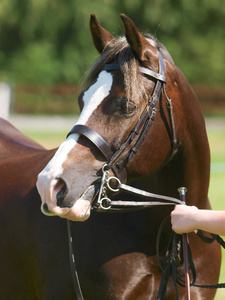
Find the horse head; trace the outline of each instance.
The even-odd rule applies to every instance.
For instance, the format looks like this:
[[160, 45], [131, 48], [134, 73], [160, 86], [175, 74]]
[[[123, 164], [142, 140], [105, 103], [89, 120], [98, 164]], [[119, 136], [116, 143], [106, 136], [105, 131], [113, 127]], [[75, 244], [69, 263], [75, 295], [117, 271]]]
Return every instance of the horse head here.
[[[166, 104], [169, 99], [165, 94], [161, 94], [161, 89], [167, 79], [166, 90], [169, 96], [175, 100], [179, 97], [173, 60], [163, 45], [150, 35], [142, 35], [131, 20], [126, 15], [121, 15], [126, 35], [117, 39], [99, 25], [95, 15], [91, 15], [90, 28], [94, 44], [100, 55], [89, 72], [86, 81], [86, 88], [80, 95], [78, 100], [80, 105], [81, 113], [75, 127], [58, 149], [53, 158], [38, 176], [37, 187], [42, 199], [42, 212], [47, 215], [55, 215], [75, 221], [85, 221], [90, 215], [92, 204], [97, 194], [103, 165], [110, 164], [108, 172], [113, 176], [121, 177], [121, 180], [129, 180], [141, 178], [157, 171], [169, 161], [174, 144], [173, 125], [167, 112]], [[100, 137], [100, 142], [94, 143], [90, 135]], [[98, 143], [105, 143], [107, 150], [107, 155]], [[150, 118], [151, 130], [147, 129], [146, 120]], [[158, 89], [158, 99], [154, 99], [155, 89]], [[121, 151], [121, 145], [127, 145]], [[165, 74], [160, 70], [165, 67]], [[140, 122], [144, 114], [145, 120]], [[179, 128], [179, 120], [176, 124]], [[115, 157], [119, 153], [119, 159]], [[114, 157], [113, 163], [111, 157]]]

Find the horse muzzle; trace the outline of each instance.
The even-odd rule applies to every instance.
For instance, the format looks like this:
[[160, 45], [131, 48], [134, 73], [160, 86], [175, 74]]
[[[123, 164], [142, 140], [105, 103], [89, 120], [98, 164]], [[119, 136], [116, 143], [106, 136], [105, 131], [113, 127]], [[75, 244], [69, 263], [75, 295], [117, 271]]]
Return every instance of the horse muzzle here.
[[[57, 178], [52, 180], [47, 185], [46, 180], [40, 177], [38, 178], [37, 185], [38, 191], [41, 197], [42, 201], [41, 209], [42, 213], [48, 216], [57, 216], [68, 219], [72, 221], [84, 221], [88, 219], [90, 215], [92, 203], [95, 198], [99, 188], [98, 178], [90, 176], [89, 181], [85, 180], [82, 185], [74, 184], [70, 186], [61, 178]], [[78, 190], [80, 191], [78, 195]]]

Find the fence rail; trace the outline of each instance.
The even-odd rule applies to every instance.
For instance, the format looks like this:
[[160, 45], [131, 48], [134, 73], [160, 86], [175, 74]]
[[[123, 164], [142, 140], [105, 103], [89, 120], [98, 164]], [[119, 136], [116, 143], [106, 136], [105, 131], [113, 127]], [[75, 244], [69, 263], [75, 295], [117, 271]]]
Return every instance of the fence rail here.
[[[76, 100], [80, 92], [80, 87], [76, 85], [16, 85], [14, 89], [14, 93], [13, 110], [16, 113], [35, 113], [39, 114], [48, 113], [58, 114], [77, 113], [79, 112], [79, 108]], [[204, 112], [206, 114], [214, 114], [225, 115], [225, 86], [214, 86], [196, 85], [192, 86], [198, 96]]]

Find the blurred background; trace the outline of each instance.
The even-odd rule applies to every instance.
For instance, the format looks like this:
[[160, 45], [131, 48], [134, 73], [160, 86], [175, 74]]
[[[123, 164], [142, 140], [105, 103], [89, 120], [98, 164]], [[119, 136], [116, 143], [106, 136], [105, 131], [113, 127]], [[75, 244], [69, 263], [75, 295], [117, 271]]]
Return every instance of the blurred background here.
[[[123, 34], [123, 27], [119, 15], [125, 12], [143, 33], [151, 33], [166, 46], [176, 64], [186, 76], [198, 96], [206, 118], [206, 122], [211, 150], [212, 163], [209, 195], [214, 209], [225, 209], [224, 199], [225, 169], [225, 6], [223, 0], [119, 0], [53, 0], [0, 0], [0, 115], [7, 119], [26, 134], [48, 148], [57, 147], [65, 138], [66, 134], [75, 123], [78, 113], [77, 97], [81, 89], [81, 83], [86, 71], [98, 56], [98, 52], [94, 48], [89, 30], [89, 21], [90, 13], [95, 13], [101, 25], [116, 36]], [[225, 262], [222, 264], [221, 281], [225, 282]], [[218, 291], [216, 299], [225, 299], [225, 291]]]
[[102, 25], [115, 36], [121, 35], [124, 30], [119, 16], [122, 12], [128, 15], [142, 32], [149, 32], [158, 38], [168, 49], [176, 64], [183, 72], [197, 93], [203, 106], [206, 115], [224, 115], [225, 89], [224, 83], [225, 73], [225, 49], [224, 45], [225, 37], [225, 6], [222, 0], [179, 0], [87, 0], [83, 1], [77, 0], [21, 0], [1, 0], [0, 5], [0, 82], [6, 82], [11, 86], [13, 94], [13, 113], [52, 114], [70, 114], [78, 111], [75, 100], [79, 91], [79, 86], [85, 72], [98, 55], [93, 45], [89, 29], [89, 19], [90, 13], [95, 13]]

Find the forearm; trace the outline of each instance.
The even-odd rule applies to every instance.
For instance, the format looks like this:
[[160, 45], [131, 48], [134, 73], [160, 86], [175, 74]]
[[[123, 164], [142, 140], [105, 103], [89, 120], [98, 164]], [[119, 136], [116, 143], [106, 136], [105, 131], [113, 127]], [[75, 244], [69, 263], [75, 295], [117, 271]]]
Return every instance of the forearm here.
[[195, 224], [196, 229], [200, 229], [204, 231], [208, 232], [225, 236], [225, 212], [223, 211], [203, 210], [198, 210], [197, 218], [196, 219], [196, 226]]
[[176, 205], [174, 210], [171, 213], [171, 218], [172, 228], [175, 232], [180, 234], [185, 233], [191, 232], [197, 229], [201, 229], [201, 230], [225, 236], [225, 211], [202, 210], [197, 208], [198, 207], [181, 205]]

